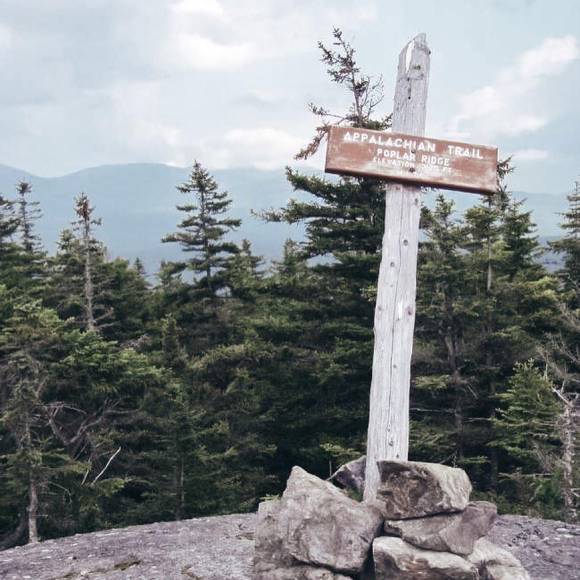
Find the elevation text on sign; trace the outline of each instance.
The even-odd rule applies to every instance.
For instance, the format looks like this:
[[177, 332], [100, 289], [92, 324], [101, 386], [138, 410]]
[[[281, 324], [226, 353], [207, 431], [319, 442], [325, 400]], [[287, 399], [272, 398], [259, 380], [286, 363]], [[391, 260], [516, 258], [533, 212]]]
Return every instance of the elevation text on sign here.
[[331, 127], [329, 135], [325, 171], [336, 173], [378, 177], [400, 181], [418, 183], [428, 186], [474, 192], [494, 193], [497, 189], [497, 148], [414, 136], [402, 134], [345, 127]]

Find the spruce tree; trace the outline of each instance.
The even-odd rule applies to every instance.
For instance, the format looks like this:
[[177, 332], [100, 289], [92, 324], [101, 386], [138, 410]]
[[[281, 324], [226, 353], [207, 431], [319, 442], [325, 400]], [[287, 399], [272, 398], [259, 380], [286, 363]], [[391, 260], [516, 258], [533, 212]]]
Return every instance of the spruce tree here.
[[166, 298], [168, 302], [180, 307], [180, 325], [186, 332], [187, 347], [190, 352], [202, 351], [219, 341], [220, 328], [216, 321], [219, 305], [227, 290], [227, 281], [224, 274], [231, 257], [238, 253], [238, 247], [232, 242], [227, 240], [227, 235], [240, 226], [240, 220], [229, 217], [227, 213], [232, 203], [227, 192], [219, 190], [217, 182], [199, 162], [195, 161], [188, 180], [177, 187], [178, 191], [186, 197], [187, 203], [178, 205], [177, 209], [185, 214], [183, 219], [178, 225], [178, 231], [164, 237], [162, 241], [166, 243], [177, 243], [188, 257], [183, 260], [165, 264], [164, 269], [169, 276], [186, 275], [171, 288], [177, 292]]
[[[53, 368], [52, 389], [47, 393], [51, 432], [70, 458], [82, 466], [75, 475], [64, 478], [59, 482], [70, 498], [69, 502], [55, 503], [54, 509], [60, 509], [69, 532], [88, 531], [134, 521], [136, 506], [145, 501], [147, 491], [154, 489], [153, 481], [157, 477], [155, 465], [150, 462], [150, 450], [157, 447], [155, 425], [158, 417], [167, 414], [166, 378], [163, 371], [152, 364], [147, 356], [103, 338], [99, 333], [73, 328], [64, 335], [61, 344], [62, 352]], [[59, 530], [55, 525], [50, 534], [58, 534]]]
[[44, 279], [46, 275], [46, 256], [39, 236], [35, 231], [35, 222], [41, 218], [42, 214], [39, 208], [39, 202], [29, 200], [33, 188], [30, 183], [21, 180], [17, 185], [18, 223], [18, 228], [20, 240], [20, 259], [19, 270], [21, 278], [20, 288], [34, 297], [38, 297], [43, 294], [44, 286]]
[[20, 263], [20, 252], [14, 238], [19, 226], [19, 220], [15, 213], [15, 202], [6, 198], [0, 193], [0, 262], [3, 266], [0, 270], [0, 283], [4, 284], [10, 287], [17, 285], [21, 280], [17, 270]]
[[557, 251], [565, 255], [563, 266], [558, 273], [561, 284], [559, 300], [559, 312], [557, 329], [547, 336], [540, 351], [554, 385], [553, 389], [560, 406], [559, 420], [557, 425], [562, 443], [562, 449], [560, 461], [562, 473], [562, 493], [564, 505], [564, 518], [569, 521], [578, 521], [579, 506], [577, 490], [580, 479], [580, 468], [577, 457], [578, 439], [580, 435], [579, 421], [580, 413], [580, 224], [580, 183], [576, 182], [574, 193], [568, 195], [569, 207], [565, 214], [562, 226], [565, 231], [564, 237], [551, 245]]
[[560, 307], [559, 330], [546, 337], [540, 351], [553, 384], [552, 390], [557, 398], [559, 406], [559, 413], [557, 427], [562, 445], [560, 461], [562, 476], [562, 497], [564, 505], [563, 515], [566, 520], [574, 522], [578, 520], [579, 504], [577, 490], [580, 479], [580, 466], [577, 452], [580, 435], [579, 421], [580, 415], [580, 314], [562, 302]]
[[184, 261], [171, 263], [175, 272], [189, 271], [192, 275], [195, 285], [195, 295], [214, 298], [225, 288], [222, 274], [230, 255], [237, 253], [237, 246], [224, 238], [228, 233], [239, 227], [241, 221], [225, 216], [232, 202], [226, 191], [219, 191], [217, 182], [199, 162], [195, 161], [188, 181], [176, 187], [180, 193], [187, 196], [188, 202], [177, 206], [178, 210], [186, 214], [178, 226], [179, 231], [168, 235], [161, 241], [165, 242], [178, 243], [183, 251], [192, 257]]
[[561, 276], [566, 290], [572, 293], [572, 300], [575, 308], [580, 307], [580, 196], [580, 182], [577, 181], [573, 190], [567, 197], [569, 205], [567, 211], [563, 213], [563, 221], [561, 225], [565, 232], [565, 236], [561, 239], [550, 244], [554, 251], [564, 254], [564, 266], [561, 271]]
[[462, 220], [452, 215], [452, 203], [440, 195], [434, 210], [424, 210], [422, 226], [427, 238], [420, 244], [419, 259], [417, 315], [414, 360], [414, 385], [411, 408], [413, 421], [412, 448], [419, 459], [457, 462], [468, 470], [479, 489], [503, 491], [498, 478], [504, 459], [498, 455], [499, 447], [490, 444], [496, 438], [491, 421], [499, 404], [498, 395], [504, 391], [516, 364], [533, 356], [545, 332], [553, 328], [556, 306], [555, 282], [536, 260], [539, 248], [530, 214], [522, 209], [521, 203], [513, 201], [502, 183], [496, 195], [466, 212]]
[[415, 376], [413, 393], [411, 443], [414, 457], [427, 460], [449, 461], [464, 465], [466, 453], [466, 443], [470, 438], [469, 425], [465, 421], [467, 402], [470, 396], [469, 383], [469, 327], [477, 321], [479, 315], [470, 305], [470, 292], [475, 274], [468, 266], [464, 249], [465, 227], [454, 214], [453, 203], [440, 194], [432, 211], [424, 207], [421, 224], [426, 239], [420, 243], [418, 271], [417, 315], [413, 363]]
[[1, 195], [0, 196], [0, 243], [2, 244], [0, 248], [4, 248], [6, 244], [12, 241], [12, 237], [19, 227], [19, 221], [14, 212], [14, 201], [8, 199]]
[[65, 230], [61, 233], [56, 254], [51, 261], [51, 276], [47, 299], [47, 303], [58, 311], [63, 318], [73, 318], [80, 327], [92, 331], [100, 331], [110, 320], [112, 312], [106, 304], [108, 292], [105, 268], [106, 258], [106, 250], [103, 244], [95, 238], [94, 227], [101, 224], [101, 219], [94, 217], [94, 209], [87, 195], [82, 193], [75, 200], [75, 213], [78, 219], [72, 222], [73, 230]]
[[[75, 200], [75, 212], [78, 218], [72, 224], [74, 229], [61, 232], [56, 254], [50, 261], [50, 278], [46, 295], [46, 304], [57, 310], [61, 317], [74, 319], [76, 324], [81, 328], [101, 333], [104, 337], [122, 341], [138, 339], [143, 333], [143, 326], [147, 317], [147, 285], [141, 274], [131, 268], [128, 262], [123, 260], [108, 261], [106, 246], [95, 237], [95, 226], [101, 225], [101, 219], [94, 216], [94, 209], [87, 195], [82, 193]], [[127, 323], [125, 330], [121, 329], [122, 320]]]
[[94, 210], [86, 194], [82, 193], [75, 201], [75, 211], [79, 219], [76, 223], [76, 228], [79, 233], [79, 240], [81, 244], [83, 263], [83, 301], [84, 323], [87, 330], [92, 331], [97, 331], [97, 319], [95, 303], [94, 258], [95, 251], [98, 251], [98, 246], [93, 235], [93, 226], [100, 225], [102, 221], [93, 217]]
[[507, 455], [504, 463], [505, 471], [501, 475], [505, 482], [504, 493], [517, 507], [529, 513], [531, 508], [539, 515], [557, 517], [561, 500], [557, 472], [560, 443], [556, 427], [557, 418], [559, 413], [558, 404], [549, 381], [531, 362], [518, 364], [506, 390], [499, 395], [500, 403], [497, 416], [493, 420], [497, 439], [493, 443]]
[[32, 191], [32, 187], [30, 183], [21, 180], [17, 185], [19, 230], [22, 245], [25, 251], [30, 254], [39, 249], [40, 242], [38, 236], [34, 231], [34, 221], [38, 220], [42, 215], [39, 206], [39, 202], [35, 201], [30, 201], [28, 197]]
[[[14, 528], [4, 535], [1, 543], [7, 546], [18, 542], [24, 532], [28, 542], [36, 542], [40, 540], [41, 514], [45, 513], [50, 494], [48, 489], [52, 482], [76, 469], [76, 464], [53, 438], [48, 418], [50, 414], [49, 393], [51, 388], [52, 372], [63, 337], [63, 325], [54, 312], [41, 307], [38, 302], [28, 302], [12, 298], [5, 291], [0, 298], [3, 307], [10, 312], [0, 332], [0, 430], [4, 431], [1, 459], [0, 489], [3, 503], [7, 500], [16, 504], [12, 506], [12, 515], [19, 514], [20, 523], [12, 522]], [[2, 522], [5, 526], [11, 522]]]
[[[304, 412], [300, 417], [293, 417], [293, 412], [283, 413], [280, 418], [302, 426], [308, 443], [292, 425], [280, 425], [279, 429], [288, 429], [295, 446], [280, 442], [280, 462], [286, 470], [289, 461], [305, 464], [313, 471], [322, 475], [328, 472], [329, 449], [361, 449], [367, 424], [372, 348], [374, 293], [380, 260], [380, 249], [384, 226], [384, 184], [379, 180], [343, 177], [330, 180], [287, 169], [287, 178], [294, 189], [306, 195], [306, 201], [292, 200], [281, 210], [262, 212], [266, 220], [305, 224], [306, 238], [299, 248], [286, 254], [275, 279], [282, 280], [283, 271], [300, 273], [300, 280], [309, 290], [291, 285], [286, 292], [295, 292], [290, 303], [294, 311], [286, 313], [284, 304], [276, 304], [281, 318], [274, 322], [286, 324], [289, 330], [303, 326], [303, 332], [293, 336], [294, 348], [290, 345], [290, 337], [285, 337], [294, 375], [296, 408]], [[344, 113], [333, 113], [323, 107], [310, 104], [310, 110], [319, 120], [314, 139], [298, 153], [297, 158], [306, 159], [317, 150], [332, 124], [383, 130], [389, 128], [390, 116], [376, 117], [376, 109], [382, 98], [382, 81], [361, 73], [353, 47], [344, 40], [341, 30], [333, 31], [333, 47], [319, 46], [330, 80], [346, 91], [351, 104]], [[285, 290], [276, 288], [282, 301]], [[281, 413], [282, 405], [277, 405], [274, 412]]]
[[129, 261], [121, 258], [96, 264], [97, 270], [97, 280], [101, 280], [99, 289], [100, 295], [96, 296], [97, 301], [101, 303], [103, 310], [109, 314], [101, 328], [101, 332], [106, 339], [115, 340], [124, 345], [133, 347], [137, 349], [144, 348], [149, 342], [148, 330], [152, 322], [150, 287], [141, 263], [137, 260], [132, 266]]
[[[221, 342], [192, 361], [193, 385], [193, 408], [206, 414], [201, 424], [206, 428], [199, 432], [197, 458], [203, 469], [193, 469], [188, 496], [195, 497], [198, 508], [204, 505], [218, 512], [246, 511], [256, 509], [259, 498], [271, 490], [267, 469], [274, 447], [264, 440], [261, 430], [263, 419], [261, 415], [262, 387], [256, 367], [264, 364], [271, 358], [271, 349], [260, 338], [255, 330], [255, 322], [267, 304], [263, 301], [264, 281], [260, 270], [261, 258], [253, 255], [248, 241], [244, 240], [238, 253], [233, 256], [224, 270], [224, 278], [227, 282], [228, 295], [220, 307], [220, 319], [227, 329], [227, 334]], [[213, 484], [219, 493], [206, 494]], [[205, 497], [199, 493], [203, 489], [207, 490]]]

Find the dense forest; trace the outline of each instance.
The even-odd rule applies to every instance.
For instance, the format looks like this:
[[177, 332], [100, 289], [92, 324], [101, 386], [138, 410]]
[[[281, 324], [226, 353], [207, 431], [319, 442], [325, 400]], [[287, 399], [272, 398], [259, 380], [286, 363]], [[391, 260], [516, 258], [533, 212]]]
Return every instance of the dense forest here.
[[[280, 493], [294, 464], [326, 477], [341, 463], [364, 454], [372, 355], [374, 302], [384, 221], [384, 183], [366, 178], [325, 179], [286, 169], [292, 188], [309, 195], [310, 201], [292, 201], [284, 208], [261, 212], [260, 219], [306, 224], [305, 241], [285, 243], [281, 259], [269, 265], [253, 253], [249, 240], [235, 245], [228, 237], [241, 223], [229, 216], [230, 197], [199, 162], [194, 162], [189, 179], [174, 192], [183, 220], [159, 242], [180, 245], [182, 261], [163, 263], [155, 276], [147, 276], [140, 262], [109, 259], [98, 230], [105, 227], [85, 192], [78, 195], [71, 210], [72, 227], [62, 232], [55, 255], [48, 255], [34, 228], [42, 209], [30, 200], [31, 184], [22, 182], [0, 198], [0, 547], [109, 527], [254, 510], [261, 498]], [[465, 467], [476, 486], [477, 496], [497, 502], [501, 510], [574, 520], [577, 516], [579, 471], [575, 456], [580, 398], [580, 185], [576, 184], [562, 218], [562, 237], [550, 247], [564, 258], [560, 271], [548, 272], [542, 265], [532, 215], [511, 198], [506, 184], [512, 168], [508, 159], [498, 166], [498, 191], [459, 216], [448, 199], [431, 191], [438, 203], [422, 215], [411, 410], [411, 458]], [[307, 158], [320, 146], [330, 122], [388, 130], [390, 117], [374, 118], [383, 86], [359, 71], [353, 50], [336, 30], [334, 46], [320, 48], [331, 80], [350, 94], [353, 105], [341, 116], [314, 105], [310, 106], [320, 121], [315, 137], [298, 156]]]

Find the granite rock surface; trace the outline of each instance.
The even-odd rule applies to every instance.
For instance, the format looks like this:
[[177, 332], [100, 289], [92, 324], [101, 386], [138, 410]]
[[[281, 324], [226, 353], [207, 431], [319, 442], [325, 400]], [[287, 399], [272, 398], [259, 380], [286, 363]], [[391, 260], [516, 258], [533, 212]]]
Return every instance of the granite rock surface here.
[[[245, 514], [192, 519], [179, 522], [158, 523], [77, 535], [14, 548], [0, 552], [0, 579], [5, 580], [119, 580], [193, 580], [252, 580], [252, 566], [254, 550], [254, 534], [257, 518], [255, 514]], [[505, 549], [520, 560], [533, 580], [577, 580], [580, 557], [580, 526], [522, 516], [499, 516], [487, 538]]]

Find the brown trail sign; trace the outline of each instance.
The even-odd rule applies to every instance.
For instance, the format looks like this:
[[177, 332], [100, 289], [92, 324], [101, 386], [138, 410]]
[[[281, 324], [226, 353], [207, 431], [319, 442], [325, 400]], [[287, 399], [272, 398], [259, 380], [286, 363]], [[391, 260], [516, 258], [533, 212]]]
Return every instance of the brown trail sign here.
[[420, 138], [410, 135], [344, 127], [331, 127], [329, 135], [325, 171], [333, 173], [339, 173], [392, 179], [396, 181], [416, 183], [434, 187], [475, 192], [495, 192], [497, 188], [497, 148], [429, 138]]
[[416, 274], [422, 185], [492, 194], [496, 189], [497, 150], [493, 148], [424, 138], [427, 93], [430, 64], [430, 52], [423, 33], [404, 46], [399, 58], [392, 122], [393, 133], [352, 128], [332, 127], [329, 136], [326, 170], [335, 173], [370, 176], [388, 179], [385, 189], [385, 225], [376, 301], [374, 327], [375, 335], [367, 444], [365, 501], [373, 501], [380, 482], [376, 461], [391, 459], [408, 460], [410, 370], [415, 318]]

